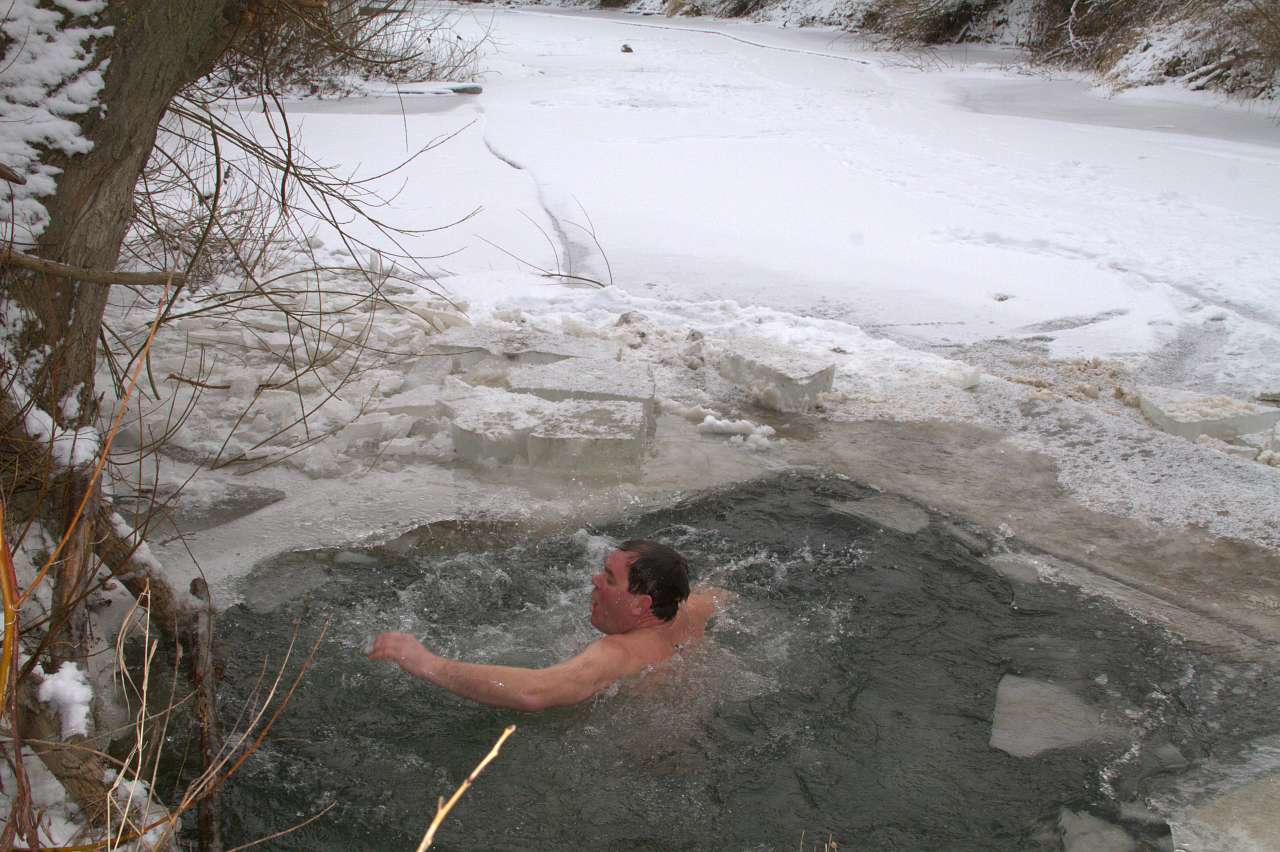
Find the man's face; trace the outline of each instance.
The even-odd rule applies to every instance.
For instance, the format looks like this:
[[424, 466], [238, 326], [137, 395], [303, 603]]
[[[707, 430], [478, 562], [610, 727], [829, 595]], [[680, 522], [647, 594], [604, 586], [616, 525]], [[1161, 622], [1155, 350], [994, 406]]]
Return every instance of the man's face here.
[[591, 611], [591, 625], [604, 634], [625, 633], [637, 627], [650, 603], [649, 595], [635, 595], [628, 590], [630, 565], [637, 559], [637, 554], [621, 551], [613, 551], [605, 560], [601, 571], [592, 577], [593, 589]]

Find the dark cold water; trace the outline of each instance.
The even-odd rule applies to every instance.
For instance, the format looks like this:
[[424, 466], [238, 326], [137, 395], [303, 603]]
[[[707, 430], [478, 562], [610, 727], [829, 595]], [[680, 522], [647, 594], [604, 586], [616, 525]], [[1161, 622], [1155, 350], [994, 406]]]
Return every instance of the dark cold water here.
[[[841, 478], [790, 474], [704, 495], [612, 527], [551, 537], [528, 537], [515, 527], [440, 525], [379, 549], [296, 553], [261, 567], [246, 582], [246, 601], [220, 620], [228, 667], [223, 684], [224, 724], [232, 730], [268, 655], [275, 666], [302, 611], [300, 644], [309, 645], [326, 619], [333, 619], [311, 671], [267, 741], [225, 790], [224, 838], [228, 847], [278, 831], [336, 802], [323, 818], [267, 845], [273, 849], [396, 850], [415, 848], [440, 796], [450, 794], [510, 721], [520, 729], [446, 822], [434, 848], [464, 850], [643, 850], [792, 849], [830, 835], [846, 850], [1029, 850], [1062, 848], [1057, 825], [1063, 806], [1123, 824], [1143, 849], [1171, 849], [1167, 826], [1119, 814], [1122, 801], [1140, 799], [1185, 763], [1194, 763], [1225, 743], [1257, 735], [1268, 713], [1248, 710], [1230, 679], [1206, 659], [1105, 603], [1047, 584], [1014, 607], [1012, 587], [973, 556], [974, 540], [935, 515], [914, 535], [856, 517], [846, 507], [877, 493]], [[412, 631], [438, 652], [477, 661], [543, 666], [575, 652], [590, 641], [588, 580], [613, 540], [644, 536], [669, 541], [688, 555], [699, 580], [727, 587], [739, 595], [699, 648], [580, 707], [525, 715], [475, 706], [360, 656], [364, 638], [387, 628]], [[1054, 680], [1099, 706], [1125, 737], [1023, 759], [989, 746], [997, 685], [1004, 674]]]

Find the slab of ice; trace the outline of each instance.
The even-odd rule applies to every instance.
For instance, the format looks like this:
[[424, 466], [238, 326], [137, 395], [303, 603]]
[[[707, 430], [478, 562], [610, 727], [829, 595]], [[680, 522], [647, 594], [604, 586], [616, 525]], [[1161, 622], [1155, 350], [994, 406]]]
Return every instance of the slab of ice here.
[[1031, 757], [1053, 749], [1074, 746], [1089, 742], [1116, 738], [1124, 733], [1102, 722], [1099, 711], [1065, 688], [1056, 684], [1006, 674], [999, 683], [990, 745], [1016, 757]]
[[553, 409], [531, 432], [528, 439], [528, 458], [531, 465], [579, 470], [600, 470], [621, 465], [633, 468], [642, 460], [647, 444], [650, 420], [643, 403], [627, 401], [565, 401], [552, 404]]
[[442, 397], [443, 393], [441, 384], [423, 384], [384, 398], [378, 406], [379, 411], [392, 415], [408, 415], [419, 419], [440, 416], [447, 410]]
[[657, 409], [657, 380], [649, 364], [639, 361], [592, 358], [575, 358], [542, 365], [518, 366], [508, 372], [509, 387], [514, 392], [530, 394], [552, 401], [575, 400], [638, 402], [643, 408], [647, 432], [652, 435], [656, 428]]
[[1035, 560], [1027, 558], [1021, 553], [1005, 553], [992, 556], [984, 561], [1004, 577], [1015, 582], [1025, 584], [1038, 584], [1041, 580]]
[[1261, 852], [1275, 849], [1275, 839], [1280, 836], [1280, 817], [1274, 803], [1280, 800], [1280, 773], [1273, 772], [1215, 795], [1182, 814], [1173, 821], [1173, 837], [1177, 848], [1201, 850], [1231, 850], [1235, 852]]
[[1196, 443], [1206, 446], [1228, 455], [1238, 458], [1251, 461], [1256, 459], [1263, 451], [1247, 443], [1233, 444], [1206, 434], [1202, 434], [1195, 438]]
[[1280, 422], [1280, 409], [1218, 395], [1208, 395], [1172, 389], [1147, 386], [1139, 389], [1140, 410], [1155, 426], [1165, 432], [1193, 440], [1202, 434], [1223, 440], [1230, 440], [1245, 434], [1267, 431]]
[[[167, 487], [161, 488], [157, 501], [168, 506], [167, 511], [161, 513], [157, 521], [171, 525], [176, 532], [195, 533], [233, 521], [286, 498], [287, 492], [274, 488], [238, 483], [224, 483], [212, 478], [197, 478], [188, 484], [174, 497], [174, 489]], [[149, 506], [148, 502], [138, 506], [139, 513], [145, 513]], [[140, 514], [133, 517], [125, 516], [129, 521], [142, 520]]]
[[487, 327], [467, 327], [454, 329], [437, 337], [427, 351], [433, 355], [450, 357], [456, 370], [466, 370], [487, 359], [496, 358], [514, 364], [548, 364], [574, 357], [587, 357], [600, 354], [600, 347], [580, 339], [529, 330], [510, 330]]
[[1122, 828], [1099, 818], [1087, 812], [1077, 812], [1064, 808], [1060, 811], [1059, 826], [1062, 836], [1064, 852], [1134, 852], [1138, 848], [1136, 840]]
[[514, 367], [509, 373], [510, 386], [513, 391], [533, 394], [551, 400], [575, 399], [632, 401], [653, 404], [655, 399], [656, 381], [650, 365], [641, 361], [592, 358], [574, 358], [543, 365]]
[[802, 352], [783, 349], [765, 342], [735, 340], [730, 344], [717, 346], [711, 354], [718, 371], [724, 378], [741, 388], [756, 403], [766, 408], [784, 412], [802, 412], [810, 410], [816, 403], [820, 394], [831, 390], [836, 366], [828, 360]]
[[390, 414], [383, 412], [375, 412], [347, 425], [336, 435], [336, 441], [348, 452], [361, 446], [382, 444], [388, 441], [407, 436], [417, 420], [409, 414]]
[[470, 388], [457, 382], [446, 388], [441, 405], [447, 410], [455, 452], [467, 462], [525, 462], [535, 466], [579, 470], [600, 470], [620, 465], [634, 467], [642, 458], [648, 439], [649, 415], [642, 402], [611, 400], [549, 400], [534, 395], [484, 387]]
[[471, 462], [528, 460], [528, 437], [536, 427], [551, 414], [553, 406], [544, 400], [524, 394], [515, 394], [493, 388], [475, 387], [462, 392], [457, 391], [442, 402], [451, 416], [451, 434], [457, 456]]
[[1272, 430], [1241, 435], [1238, 440], [1245, 445], [1253, 447], [1259, 451], [1273, 449], [1280, 449], [1280, 425]]

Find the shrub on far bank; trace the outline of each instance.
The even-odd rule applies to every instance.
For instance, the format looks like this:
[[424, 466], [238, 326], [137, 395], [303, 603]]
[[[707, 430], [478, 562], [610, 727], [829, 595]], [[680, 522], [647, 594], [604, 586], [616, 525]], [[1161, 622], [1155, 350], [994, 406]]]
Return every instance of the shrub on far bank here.
[[1002, 5], [998, 0], [877, 0], [862, 14], [862, 28], [883, 35], [898, 45], [939, 44], [965, 40], [973, 26], [996, 7]]
[[1178, 82], [1195, 89], [1212, 88], [1253, 97], [1280, 94], [1276, 73], [1280, 70], [1280, 0], [1073, 0], [1037, 0], [1034, 31], [1030, 47], [1039, 60], [1086, 68], [1100, 73], [1116, 87]]
[[1003, 32], [1029, 50], [1038, 61], [1092, 70], [1117, 87], [1177, 81], [1194, 89], [1210, 88], [1251, 97], [1280, 97], [1280, 0], [845, 0], [843, 25], [883, 36], [896, 47], [907, 47], [984, 40]]

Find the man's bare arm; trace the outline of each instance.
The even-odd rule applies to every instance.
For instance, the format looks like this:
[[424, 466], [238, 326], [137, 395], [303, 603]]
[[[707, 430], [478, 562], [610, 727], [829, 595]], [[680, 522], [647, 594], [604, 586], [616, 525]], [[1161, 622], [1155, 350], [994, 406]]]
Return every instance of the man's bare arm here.
[[485, 704], [519, 710], [532, 711], [579, 703], [612, 684], [626, 673], [627, 653], [606, 639], [597, 641], [573, 658], [544, 669], [537, 669], [470, 663], [446, 659], [432, 653], [413, 637], [402, 633], [384, 633], [375, 640], [369, 659], [394, 661], [406, 672], [469, 699]]

